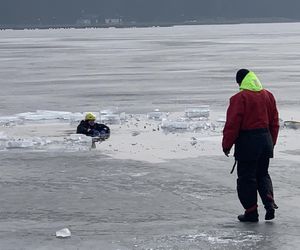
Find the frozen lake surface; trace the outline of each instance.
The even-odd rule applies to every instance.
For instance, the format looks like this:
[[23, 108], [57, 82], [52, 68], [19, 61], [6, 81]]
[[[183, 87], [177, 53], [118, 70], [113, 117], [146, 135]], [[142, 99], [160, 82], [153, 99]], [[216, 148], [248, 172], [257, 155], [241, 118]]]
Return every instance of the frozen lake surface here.
[[46, 110], [75, 111], [97, 110], [104, 106], [118, 106], [129, 112], [143, 113], [158, 108], [170, 111], [182, 109], [182, 106], [202, 103], [212, 105], [223, 109], [228, 96], [235, 92], [235, 71], [243, 66], [257, 72], [266, 88], [271, 88], [281, 105], [299, 104], [299, 80], [300, 42], [299, 24], [289, 24], [268, 24], [189, 26], [166, 28], [62, 30], [0, 31], [0, 68], [1, 82], [0, 105], [2, 114], [12, 114], [40, 109]]
[[[270, 170], [274, 185], [276, 202], [279, 206], [276, 220], [264, 223], [264, 211], [260, 202], [260, 222], [256, 224], [239, 223], [235, 217], [242, 212], [235, 190], [236, 176], [229, 174], [234, 159], [223, 157], [221, 149], [221, 134], [228, 98], [236, 92], [235, 73], [240, 67], [250, 68], [257, 73], [265, 87], [273, 92], [276, 97], [282, 121], [300, 121], [300, 87], [299, 83], [300, 45], [300, 24], [264, 24], [187, 26], [167, 28], [55, 30], [0, 31], [0, 188], [0, 249], [206, 249], [298, 249], [300, 242], [299, 214], [300, 204], [299, 164], [300, 160], [300, 130], [282, 127]], [[79, 121], [87, 111], [99, 112], [118, 106], [117, 121], [111, 125], [112, 135], [109, 140], [98, 145], [96, 150], [90, 150], [90, 138], [78, 137], [74, 132]], [[70, 229], [72, 237], [64, 240], [55, 238], [55, 232], [66, 227]], [[193, 117], [194, 107], [208, 107], [209, 117]]]

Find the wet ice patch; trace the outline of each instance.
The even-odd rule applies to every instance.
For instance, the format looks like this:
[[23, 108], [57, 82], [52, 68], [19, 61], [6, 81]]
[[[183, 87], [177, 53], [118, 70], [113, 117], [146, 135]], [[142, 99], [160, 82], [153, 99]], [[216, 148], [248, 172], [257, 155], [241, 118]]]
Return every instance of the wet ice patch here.
[[246, 247], [247, 246], [249, 247], [260, 241], [264, 239], [264, 236], [255, 232], [251, 231], [229, 231], [225, 230], [227, 231], [220, 231], [205, 233], [200, 234], [199, 237], [200, 237], [212, 244], [229, 245], [238, 245], [242, 247]]
[[136, 239], [134, 245], [134, 249], [157, 249], [155, 250], [162, 249], [250, 249], [255, 248], [261, 241], [265, 240], [265, 236], [252, 231], [218, 231], [204, 232], [185, 234], [172, 235], [168, 235], [153, 237], [149, 239], [141, 240]]
[[149, 174], [149, 172], [143, 172], [139, 173], [128, 173], [129, 176], [134, 177], [141, 177], [145, 176]]

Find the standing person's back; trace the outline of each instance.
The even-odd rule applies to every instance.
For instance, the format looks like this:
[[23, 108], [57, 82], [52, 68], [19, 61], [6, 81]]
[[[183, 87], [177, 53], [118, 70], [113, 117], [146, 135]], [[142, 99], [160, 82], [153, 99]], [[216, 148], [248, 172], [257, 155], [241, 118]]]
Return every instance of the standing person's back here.
[[223, 132], [223, 140], [222, 145], [224, 153], [227, 157], [234, 143], [235, 149], [234, 156], [238, 163], [238, 172], [237, 189], [239, 198], [245, 210], [245, 214], [238, 217], [240, 221], [258, 221], [257, 202], [257, 191], [258, 191], [267, 211], [265, 219], [274, 219], [274, 209], [277, 207], [274, 202], [272, 182], [268, 172], [269, 162], [269, 158], [273, 158], [273, 148], [276, 143], [279, 129], [278, 114], [274, 97], [269, 91], [264, 90], [259, 80], [254, 73], [246, 69], [242, 69], [237, 72], [236, 79], [241, 91], [230, 98], [230, 104], [227, 111], [227, 117], [225, 126]]

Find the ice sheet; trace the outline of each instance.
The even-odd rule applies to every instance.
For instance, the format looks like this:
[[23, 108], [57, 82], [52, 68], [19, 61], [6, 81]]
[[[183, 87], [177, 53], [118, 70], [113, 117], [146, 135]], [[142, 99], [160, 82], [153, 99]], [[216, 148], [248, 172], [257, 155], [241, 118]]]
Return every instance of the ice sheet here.
[[[159, 119], [154, 119], [148, 115], [153, 111], [144, 114], [129, 114], [121, 116], [117, 113], [115, 114], [118, 118], [123, 117], [118, 122], [106, 121], [107, 125], [111, 127], [111, 137], [106, 141], [101, 143], [97, 143], [96, 149], [109, 156], [118, 159], [130, 159], [151, 162], [162, 162], [173, 159], [181, 159], [194, 158], [203, 155], [217, 155], [222, 154], [221, 148], [222, 132], [224, 125], [224, 118], [220, 118], [220, 113], [211, 112], [212, 117], [217, 117], [216, 120], [206, 117], [198, 116], [191, 118], [186, 117], [186, 109], [181, 112], [168, 112], [167, 118]], [[57, 111], [37, 110], [36, 112], [31, 112], [12, 115], [10, 121], [0, 128], [0, 150], [28, 149], [38, 151], [50, 151], [55, 152], [66, 151], [71, 152], [91, 150], [92, 142], [92, 138], [84, 135], [75, 134], [78, 123], [84, 117], [85, 113]], [[298, 149], [297, 145], [297, 141], [300, 135], [300, 130], [287, 126], [282, 126], [280, 133], [280, 137], [276, 148], [277, 154], [283, 157], [288, 154], [290, 158], [298, 158], [297, 154], [290, 153]], [[7, 121], [7, 117], [0, 117], [0, 121]], [[22, 121], [15, 124], [15, 119], [19, 119]], [[104, 115], [103, 111], [95, 114]], [[105, 114], [112, 115], [105, 110]], [[161, 115], [161, 111], [157, 111]]]

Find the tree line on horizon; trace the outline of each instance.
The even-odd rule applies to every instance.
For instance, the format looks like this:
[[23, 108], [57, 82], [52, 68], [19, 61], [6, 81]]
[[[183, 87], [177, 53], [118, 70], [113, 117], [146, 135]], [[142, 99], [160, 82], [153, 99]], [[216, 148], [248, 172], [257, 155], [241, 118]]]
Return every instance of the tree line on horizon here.
[[126, 21], [147, 22], [178, 22], [190, 20], [197, 20], [221, 18], [226, 19], [257, 18], [284, 18], [296, 20], [300, 18], [300, 0], [205, 0], [1, 0], [0, 5], [0, 24], [30, 25], [39, 24], [74, 24], [79, 17], [86, 15], [96, 15], [103, 18], [121, 18]]

